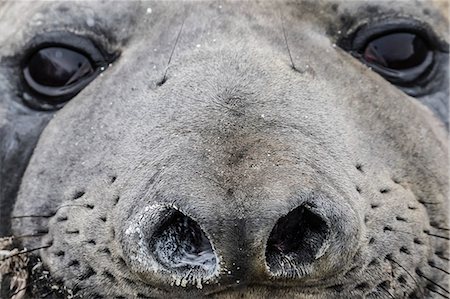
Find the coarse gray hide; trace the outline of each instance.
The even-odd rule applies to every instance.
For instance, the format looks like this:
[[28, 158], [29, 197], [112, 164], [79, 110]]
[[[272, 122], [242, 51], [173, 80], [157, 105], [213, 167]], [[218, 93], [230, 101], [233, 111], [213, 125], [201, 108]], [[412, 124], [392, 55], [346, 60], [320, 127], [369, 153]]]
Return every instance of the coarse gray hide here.
[[[35, 250], [53, 279], [85, 298], [449, 298], [448, 250], [448, 26], [446, 1], [213, 1], [177, 2], [95, 1], [85, 2], [49, 1], [0, 1], [0, 236], [16, 235], [24, 248]], [[351, 44], [360, 29], [383, 23], [396, 24], [399, 20], [427, 30], [442, 47], [434, 51], [435, 70], [429, 84], [399, 88], [353, 55]], [[72, 47], [83, 47], [85, 39], [108, 59], [98, 71], [98, 77], [73, 97], [57, 104], [33, 93], [24, 81], [23, 70], [31, 51], [44, 45], [71, 43]], [[44, 294], [30, 293], [36, 299]]]

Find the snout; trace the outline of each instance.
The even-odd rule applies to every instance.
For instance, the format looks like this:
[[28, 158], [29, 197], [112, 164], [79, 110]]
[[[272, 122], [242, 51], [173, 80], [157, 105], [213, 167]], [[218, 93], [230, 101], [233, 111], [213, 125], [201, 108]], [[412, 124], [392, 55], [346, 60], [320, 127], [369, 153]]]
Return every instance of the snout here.
[[121, 240], [125, 260], [133, 271], [143, 280], [162, 287], [175, 285], [190, 288], [204, 288], [213, 292], [253, 285], [273, 285], [308, 286], [344, 271], [349, 267], [357, 249], [361, 231], [357, 214], [342, 200], [333, 200], [324, 195], [312, 194], [306, 197], [302, 196], [294, 200], [298, 204], [281, 213], [272, 213], [280, 207], [267, 208], [259, 208], [260, 212], [250, 214], [242, 219], [224, 219], [219, 215], [191, 215], [174, 206], [163, 203], [150, 204], [139, 210], [123, 227]]

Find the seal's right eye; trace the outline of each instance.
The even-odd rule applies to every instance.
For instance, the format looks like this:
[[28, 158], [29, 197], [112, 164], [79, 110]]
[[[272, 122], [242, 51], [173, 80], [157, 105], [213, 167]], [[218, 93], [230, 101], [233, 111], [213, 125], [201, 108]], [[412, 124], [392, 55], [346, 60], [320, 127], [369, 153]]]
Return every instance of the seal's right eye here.
[[28, 85], [38, 93], [50, 96], [57, 96], [65, 94], [69, 90], [76, 90], [82, 88], [86, 79], [87, 79], [94, 73], [94, 69], [88, 57], [78, 52], [66, 48], [58, 47], [47, 47], [39, 50], [33, 54], [24, 69], [24, 77]]

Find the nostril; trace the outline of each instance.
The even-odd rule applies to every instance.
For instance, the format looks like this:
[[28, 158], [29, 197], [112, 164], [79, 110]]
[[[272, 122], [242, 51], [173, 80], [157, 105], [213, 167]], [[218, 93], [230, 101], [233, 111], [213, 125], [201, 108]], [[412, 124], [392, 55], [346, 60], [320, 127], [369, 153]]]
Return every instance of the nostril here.
[[149, 249], [155, 256], [156, 260], [167, 269], [174, 271], [178, 274], [183, 277], [189, 273], [194, 276], [206, 277], [211, 275], [215, 272], [217, 263], [216, 256], [209, 240], [198, 224], [194, 220], [178, 211], [171, 209], [165, 219], [155, 231], [153, 235], [150, 239]]
[[155, 204], [140, 208], [138, 212], [131, 217], [128, 217], [118, 236], [123, 248], [123, 256], [130, 269], [144, 281], [150, 284], [161, 283], [181, 286], [194, 285], [201, 288], [203, 284], [218, 275], [220, 266], [218, 258], [210, 240], [201, 227], [195, 220], [176, 208], [162, 204]]
[[317, 259], [323, 255], [327, 247], [327, 240], [329, 233], [329, 227], [323, 217], [312, 211], [311, 207], [305, 205], [298, 207], [279, 219], [275, 225], [269, 237], [266, 248], [266, 261], [268, 266], [273, 274], [281, 274], [289, 276], [302, 276], [307, 274], [308, 265], [312, 264]]

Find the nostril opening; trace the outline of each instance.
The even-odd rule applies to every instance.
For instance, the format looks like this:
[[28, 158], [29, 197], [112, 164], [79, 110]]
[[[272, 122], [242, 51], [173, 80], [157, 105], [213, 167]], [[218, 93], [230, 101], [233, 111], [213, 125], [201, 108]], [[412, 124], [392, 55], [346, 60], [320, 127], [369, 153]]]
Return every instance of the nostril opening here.
[[201, 228], [193, 219], [174, 209], [169, 209], [167, 215], [156, 230], [150, 239], [149, 245], [150, 251], [154, 254], [157, 261], [167, 269], [188, 279], [191, 278], [201, 277], [205, 278], [211, 275], [216, 271], [217, 265], [217, 259], [211, 244], [209, 240]]
[[[278, 220], [273, 229], [269, 237], [266, 248], [266, 261], [272, 273], [283, 272], [300, 272], [301, 275], [305, 275], [305, 266], [311, 264], [324, 253], [326, 241], [329, 233], [329, 227], [322, 217], [313, 212], [309, 207], [303, 205], [293, 210], [289, 213]], [[294, 268], [292, 270], [286, 269], [286, 263]]]

